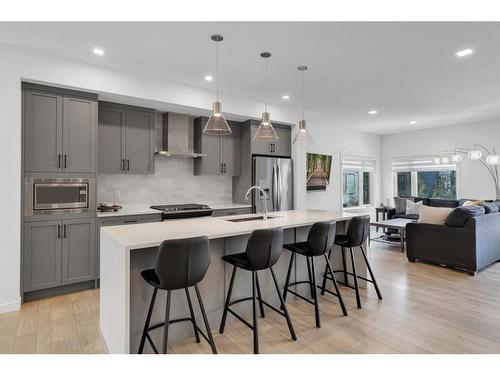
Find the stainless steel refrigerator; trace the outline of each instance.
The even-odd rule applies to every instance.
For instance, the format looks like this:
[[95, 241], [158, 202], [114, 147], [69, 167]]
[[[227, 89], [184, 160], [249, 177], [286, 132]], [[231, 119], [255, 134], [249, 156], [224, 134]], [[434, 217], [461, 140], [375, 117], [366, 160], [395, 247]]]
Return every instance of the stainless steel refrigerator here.
[[[269, 212], [276, 211], [293, 210], [293, 173], [292, 160], [288, 158], [275, 158], [271, 157], [255, 156], [253, 159], [253, 166], [252, 181], [253, 185], [259, 185], [266, 191], [267, 199], [267, 208]], [[254, 212], [262, 212], [263, 202], [262, 194], [255, 191], [253, 193], [253, 208]]]

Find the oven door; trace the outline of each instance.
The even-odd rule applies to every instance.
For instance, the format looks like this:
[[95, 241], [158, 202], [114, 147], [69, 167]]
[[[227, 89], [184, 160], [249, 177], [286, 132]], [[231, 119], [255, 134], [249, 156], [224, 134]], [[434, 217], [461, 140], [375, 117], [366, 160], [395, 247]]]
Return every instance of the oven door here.
[[53, 210], [70, 209], [89, 208], [89, 182], [57, 182], [53, 183], [45, 182], [33, 182], [33, 207], [34, 211], [43, 210]]

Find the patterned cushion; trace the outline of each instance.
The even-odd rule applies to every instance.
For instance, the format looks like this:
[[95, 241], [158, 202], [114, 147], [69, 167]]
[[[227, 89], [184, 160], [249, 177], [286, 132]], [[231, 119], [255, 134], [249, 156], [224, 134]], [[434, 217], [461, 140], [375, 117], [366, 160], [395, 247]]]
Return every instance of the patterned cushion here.
[[409, 215], [420, 215], [420, 211], [424, 201], [414, 202], [407, 200], [406, 203], [406, 214]]
[[397, 215], [398, 214], [405, 214], [407, 205], [406, 203], [407, 199], [406, 198], [394, 197], [395, 207]]

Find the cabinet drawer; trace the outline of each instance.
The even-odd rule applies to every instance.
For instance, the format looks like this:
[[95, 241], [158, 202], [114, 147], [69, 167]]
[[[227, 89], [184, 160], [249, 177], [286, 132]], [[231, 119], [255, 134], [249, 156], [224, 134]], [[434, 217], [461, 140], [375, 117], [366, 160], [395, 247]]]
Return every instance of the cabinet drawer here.
[[98, 218], [98, 226], [101, 227], [111, 226], [126, 225], [145, 223], [157, 222], [161, 222], [161, 214], [150, 214], [146, 215], [142, 215], [124, 216], [108, 218]]
[[250, 207], [246, 208], [240, 208], [230, 209], [214, 210], [212, 216], [213, 217], [220, 217], [224, 216], [241, 215], [248, 214], [252, 213], [252, 209]]

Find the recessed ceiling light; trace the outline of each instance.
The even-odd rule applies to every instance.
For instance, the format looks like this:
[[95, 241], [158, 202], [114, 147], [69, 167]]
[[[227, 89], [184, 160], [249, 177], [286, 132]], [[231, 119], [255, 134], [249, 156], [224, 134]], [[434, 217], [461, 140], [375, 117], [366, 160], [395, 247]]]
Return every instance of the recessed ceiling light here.
[[412, 120], [414, 121], [410, 121], [409, 124], [414, 125], [418, 123], [419, 122]]
[[290, 99], [290, 95], [286, 95], [286, 94], [282, 96], [283, 101], [284, 100], [286, 100]]
[[94, 49], [93, 47], [93, 53], [98, 56], [103, 56], [105, 53], [104, 49], [103, 49], [99, 47], [95, 47]]
[[458, 57], [463, 57], [468, 55], [473, 54], [473, 50], [469, 48], [467, 49], [465, 49], [457, 52], [454, 54]]
[[204, 77], [205, 81], [211, 82], [212, 80], [213, 82], [213, 77], [209, 75], [207, 75]]
[[378, 114], [378, 111], [376, 110], [370, 110], [368, 113], [368, 114], [373, 115]]

